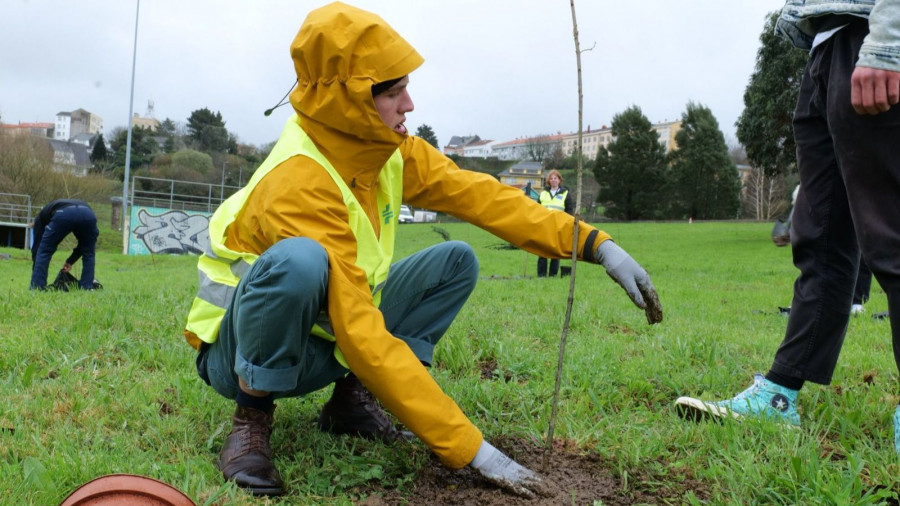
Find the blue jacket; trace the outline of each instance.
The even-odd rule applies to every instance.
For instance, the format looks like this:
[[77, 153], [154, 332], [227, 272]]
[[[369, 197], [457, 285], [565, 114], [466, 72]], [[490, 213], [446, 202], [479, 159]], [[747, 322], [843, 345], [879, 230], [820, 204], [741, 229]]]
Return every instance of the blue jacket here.
[[[59, 199], [49, 203], [43, 207], [35, 219], [33, 226], [33, 239], [31, 250], [32, 256], [32, 260], [35, 261], [40, 244], [44, 234], [44, 230], [51, 220], [56, 211], [68, 207], [76, 205], [89, 206], [85, 201], [74, 199]], [[78, 243], [70, 256], [66, 259], [66, 263], [71, 265], [83, 256], [82, 245]]]
[[900, 72], [900, 0], [787, 0], [776, 26], [776, 33], [790, 41], [794, 46], [803, 49], [810, 49], [816, 33], [845, 24], [850, 16], [868, 19], [869, 31], [860, 50], [857, 65], [891, 71]]

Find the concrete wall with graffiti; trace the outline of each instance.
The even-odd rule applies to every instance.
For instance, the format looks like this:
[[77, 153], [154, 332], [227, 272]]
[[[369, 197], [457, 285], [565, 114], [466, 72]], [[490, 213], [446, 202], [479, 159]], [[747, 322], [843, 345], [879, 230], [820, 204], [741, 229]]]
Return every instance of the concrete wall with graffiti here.
[[135, 206], [131, 208], [127, 251], [129, 255], [164, 254], [201, 254], [209, 245], [208, 223], [212, 213], [175, 210], [151, 207]]

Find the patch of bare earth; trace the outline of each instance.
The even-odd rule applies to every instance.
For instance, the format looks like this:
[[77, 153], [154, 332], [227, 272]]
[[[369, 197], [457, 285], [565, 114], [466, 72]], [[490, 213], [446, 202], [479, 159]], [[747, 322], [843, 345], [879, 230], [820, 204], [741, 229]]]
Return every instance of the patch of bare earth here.
[[643, 485], [640, 472], [630, 472], [629, 490], [624, 490], [620, 481], [596, 455], [583, 455], [559, 445], [548, 458], [544, 468], [544, 445], [516, 438], [505, 438], [491, 442], [521, 464], [538, 472], [552, 483], [556, 491], [554, 497], [527, 499], [503, 492], [482, 478], [477, 471], [467, 467], [457, 471], [447, 470], [435, 457], [421, 470], [410, 488], [402, 492], [397, 490], [374, 488], [367, 491], [368, 497], [359, 504], [363, 506], [414, 505], [506, 506], [511, 505], [592, 505], [675, 504], [690, 490], [701, 500], [708, 495], [704, 485], [690, 478], [674, 483], [660, 484], [658, 478], [644, 477], [654, 485]]

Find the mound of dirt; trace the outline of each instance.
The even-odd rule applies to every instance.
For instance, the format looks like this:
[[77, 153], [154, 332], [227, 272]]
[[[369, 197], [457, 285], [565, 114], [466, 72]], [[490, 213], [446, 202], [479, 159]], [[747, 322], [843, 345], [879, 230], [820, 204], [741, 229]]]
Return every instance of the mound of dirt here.
[[516, 496], [502, 491], [482, 478], [478, 472], [468, 467], [455, 471], [447, 470], [435, 457], [419, 474], [411, 490], [402, 494], [397, 491], [376, 488], [369, 491], [369, 497], [358, 504], [364, 506], [382, 506], [404, 504], [487, 506], [562, 504], [587, 505], [599, 504], [608, 505], [628, 505], [636, 503], [655, 503], [660, 501], [636, 491], [624, 492], [619, 482], [596, 456], [573, 453], [561, 447], [554, 450], [547, 460], [547, 466], [543, 469], [544, 447], [528, 441], [510, 438], [491, 442], [521, 464], [538, 472], [552, 483], [557, 491], [554, 497], [529, 499]]

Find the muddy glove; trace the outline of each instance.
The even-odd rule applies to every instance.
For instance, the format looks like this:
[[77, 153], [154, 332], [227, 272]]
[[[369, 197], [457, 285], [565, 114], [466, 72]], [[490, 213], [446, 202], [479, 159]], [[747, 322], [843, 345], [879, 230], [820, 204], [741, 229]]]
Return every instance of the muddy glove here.
[[469, 465], [477, 470], [489, 481], [505, 490], [525, 497], [532, 498], [536, 495], [547, 497], [552, 495], [552, 489], [539, 475], [517, 463], [486, 441], [483, 441], [475, 457]]
[[657, 294], [646, 271], [624, 250], [611, 240], [606, 240], [599, 245], [594, 253], [595, 261], [603, 265], [608, 275], [622, 287], [637, 306], [645, 310], [648, 323], [653, 324], [662, 321], [663, 313]]

